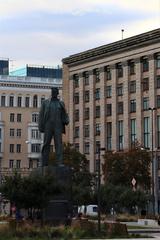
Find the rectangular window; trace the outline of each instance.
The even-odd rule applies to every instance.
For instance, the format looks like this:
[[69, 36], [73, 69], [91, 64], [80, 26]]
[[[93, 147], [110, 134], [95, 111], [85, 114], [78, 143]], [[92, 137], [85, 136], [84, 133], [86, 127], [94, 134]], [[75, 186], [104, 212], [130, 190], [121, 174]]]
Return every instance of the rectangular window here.
[[20, 107], [22, 106], [22, 97], [20, 96], [18, 96], [17, 101], [17, 106]]
[[111, 116], [112, 114], [112, 104], [107, 104], [106, 107], [106, 114], [107, 116]]
[[2, 143], [0, 141], [0, 153], [2, 153]]
[[41, 139], [41, 135], [38, 129], [32, 129], [31, 132], [31, 138], [34, 139]]
[[160, 115], [158, 116], [157, 117], [157, 148], [160, 148]]
[[95, 83], [100, 82], [100, 73], [99, 69], [95, 69], [94, 72], [95, 78], [95, 82], [97, 82]]
[[89, 125], [85, 125], [84, 128], [84, 137], [89, 137]]
[[40, 153], [41, 147], [41, 145], [39, 144], [31, 144], [31, 152], [34, 153]]
[[77, 74], [76, 73], [73, 77], [74, 82], [74, 86], [75, 88], [79, 87], [79, 75]]
[[118, 102], [118, 108], [117, 111], [118, 109], [118, 114], [123, 114], [123, 102]]
[[74, 133], [74, 137], [77, 138], [79, 138], [79, 127], [77, 127], [79, 126], [75, 127]]
[[157, 54], [156, 59], [156, 68], [159, 69], [160, 67], [160, 54]]
[[74, 102], [75, 104], [79, 104], [79, 93], [75, 93], [74, 96]]
[[118, 78], [123, 77], [123, 68], [121, 64], [119, 64], [121, 63], [117, 64], [117, 74]]
[[148, 91], [149, 89], [149, 78], [144, 78], [142, 82], [143, 83], [142, 87], [143, 85], [143, 91]]
[[30, 103], [30, 97], [26, 97], [25, 100], [25, 107], [29, 107]]
[[95, 128], [95, 135], [98, 136], [100, 135], [100, 124], [98, 123], [96, 123]]
[[21, 153], [21, 144], [17, 144], [16, 147], [16, 151], [17, 153]]
[[2, 139], [2, 129], [0, 127], [0, 139]]
[[84, 72], [84, 85], [89, 85], [89, 73], [88, 72]]
[[78, 150], [79, 152], [79, 143], [75, 143], [74, 146], [77, 152]]
[[16, 160], [16, 168], [19, 169], [21, 168], [21, 160]]
[[142, 58], [142, 72], [147, 72], [149, 69], [149, 63], [148, 58]]
[[95, 153], [99, 153], [100, 149], [100, 141], [96, 141], [96, 144], [95, 149], [96, 147], [95, 152]]
[[1, 96], [1, 107], [7, 106], [6, 105], [5, 100], [6, 102], [6, 96]]
[[144, 97], [143, 100], [143, 110], [148, 110], [149, 108], [149, 97]]
[[117, 89], [117, 95], [119, 96], [123, 96], [123, 84], [118, 84]]
[[33, 159], [29, 159], [29, 169], [32, 169], [33, 167]]
[[107, 86], [106, 89], [106, 96], [107, 98], [111, 98], [112, 96], [112, 86]]
[[157, 95], [157, 108], [160, 108], [160, 95]]
[[20, 138], [21, 136], [21, 129], [17, 129], [17, 137]]
[[130, 92], [131, 93], [135, 93], [136, 91], [136, 81], [131, 81], [130, 84], [129, 88]]
[[38, 123], [38, 118], [39, 114], [37, 113], [33, 113], [32, 116], [32, 122], [37, 123]]
[[157, 76], [156, 80], [157, 84], [157, 88], [160, 88], [160, 76]]
[[14, 160], [9, 160], [9, 168], [13, 168], [14, 166]]
[[17, 122], [21, 122], [22, 120], [22, 114], [17, 114]]
[[84, 119], [87, 120], [89, 119], [89, 113], [90, 115], [89, 110], [89, 108], [85, 108], [84, 111]]
[[112, 122], [107, 122], [107, 150], [110, 151], [112, 150]]
[[135, 146], [136, 140], [136, 119], [131, 119], [130, 123], [131, 129], [130, 134], [131, 132], [130, 138], [131, 136], [131, 146]]
[[74, 118], [75, 116], [75, 121], [79, 121], [79, 110], [77, 108], [75, 111]]
[[12, 107], [14, 106], [14, 96], [10, 96], [9, 99], [9, 106]]
[[95, 113], [95, 117], [98, 118], [100, 117], [100, 106], [96, 106]]
[[90, 98], [90, 92], [88, 90], [84, 92], [84, 100], [85, 102], [89, 102]]
[[124, 140], [123, 137], [124, 139], [123, 130], [123, 121], [121, 120], [119, 121], [118, 122], [118, 147], [119, 151], [123, 150], [123, 144]]
[[10, 137], [14, 137], [15, 129], [10, 129]]
[[135, 62], [131, 61], [129, 63], [129, 69], [130, 75], [136, 74], [135, 73]]
[[10, 113], [10, 122], [14, 122], [14, 113]]
[[108, 66], [106, 69], [106, 78], [107, 80], [111, 80], [112, 76], [111, 74], [111, 70]]
[[149, 117], [144, 117], [144, 146], [145, 148], [149, 148], [150, 146], [150, 132], [149, 121]]
[[134, 99], [132, 100], [130, 100], [130, 111], [131, 113], [136, 112], [136, 100]]
[[159, 171], [160, 169], [160, 156], [157, 156], [158, 168]]
[[85, 142], [84, 145], [84, 152], [85, 154], [89, 154], [90, 152], [90, 143], [89, 142]]
[[95, 99], [98, 100], [100, 99], [100, 88], [97, 88], [95, 91]]
[[9, 147], [9, 151], [10, 153], [14, 153], [14, 144], [10, 144]]

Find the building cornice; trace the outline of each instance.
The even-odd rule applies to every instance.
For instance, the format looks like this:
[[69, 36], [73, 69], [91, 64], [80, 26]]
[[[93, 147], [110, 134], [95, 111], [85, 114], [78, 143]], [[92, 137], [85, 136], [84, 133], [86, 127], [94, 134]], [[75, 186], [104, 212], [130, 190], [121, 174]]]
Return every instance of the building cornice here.
[[76, 54], [70, 56], [66, 58], [62, 59], [63, 63], [69, 65], [77, 65], [81, 63], [84, 63], [89, 61], [93, 61], [100, 58], [109, 56], [124, 52], [130, 50], [138, 48], [147, 46], [151, 44], [158, 43], [160, 42], [160, 28], [154, 30], [138, 35], [128, 38], [115, 42], [105, 45], [92, 49]]

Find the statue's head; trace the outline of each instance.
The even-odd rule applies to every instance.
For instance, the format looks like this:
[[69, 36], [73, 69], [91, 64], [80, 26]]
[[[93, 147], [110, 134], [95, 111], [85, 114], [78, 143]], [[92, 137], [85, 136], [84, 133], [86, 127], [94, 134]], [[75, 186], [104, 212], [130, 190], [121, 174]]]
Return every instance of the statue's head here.
[[57, 97], [59, 93], [59, 89], [55, 87], [54, 87], [52, 88], [51, 89], [51, 94], [52, 98], [57, 98]]

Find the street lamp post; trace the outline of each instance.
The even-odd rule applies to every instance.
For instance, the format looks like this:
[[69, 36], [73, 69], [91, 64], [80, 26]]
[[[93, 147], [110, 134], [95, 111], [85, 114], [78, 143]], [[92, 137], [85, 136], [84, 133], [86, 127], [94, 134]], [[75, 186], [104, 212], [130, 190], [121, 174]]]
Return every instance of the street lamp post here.
[[157, 202], [157, 198], [156, 200], [155, 197], [156, 185], [155, 187], [156, 182], [155, 177], [156, 177], [155, 170], [154, 152], [153, 145], [154, 145], [153, 140], [153, 113], [156, 109], [154, 106], [153, 108], [149, 108], [149, 109], [151, 112], [151, 128], [152, 132], [151, 139], [151, 155], [152, 171], [152, 198], [153, 212], [154, 216], [156, 212], [157, 214], [157, 209], [155, 209], [155, 205], [158, 205], [156, 204], [155, 203], [155, 199]]
[[99, 147], [98, 152], [98, 181], [97, 192], [98, 212], [98, 231], [100, 234], [101, 230], [101, 196], [100, 192], [101, 178], [101, 151], [105, 151], [105, 148], [103, 148]]

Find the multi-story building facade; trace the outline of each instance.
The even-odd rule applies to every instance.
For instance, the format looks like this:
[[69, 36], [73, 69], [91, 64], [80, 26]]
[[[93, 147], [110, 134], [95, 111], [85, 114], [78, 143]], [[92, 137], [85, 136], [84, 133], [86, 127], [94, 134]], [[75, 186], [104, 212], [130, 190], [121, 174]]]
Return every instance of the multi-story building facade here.
[[159, 171], [160, 169], [160, 77], [160, 29], [151, 31], [90, 50], [73, 55], [63, 59], [63, 97], [70, 116], [70, 123], [67, 134], [67, 138], [69, 142], [86, 155], [89, 161], [89, 167], [92, 172], [96, 171], [97, 161], [97, 152], [100, 146], [108, 150], [119, 151], [128, 149], [137, 141], [145, 148], [152, 148], [152, 112], [153, 114], [153, 148], [157, 161]]
[[43, 100], [51, 96], [51, 92], [50, 88], [54, 86], [60, 88], [60, 95], [62, 95], [61, 88], [62, 90], [62, 79], [50, 78], [23, 77], [13, 76], [2, 76], [1, 74], [0, 79], [0, 168], [1, 174], [7, 174], [7, 172], [12, 172], [13, 168], [19, 169], [24, 172], [24, 174], [31, 170], [39, 165], [41, 148], [43, 140], [43, 137], [38, 130], [38, 119], [39, 109]]

